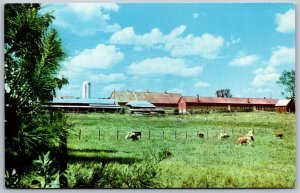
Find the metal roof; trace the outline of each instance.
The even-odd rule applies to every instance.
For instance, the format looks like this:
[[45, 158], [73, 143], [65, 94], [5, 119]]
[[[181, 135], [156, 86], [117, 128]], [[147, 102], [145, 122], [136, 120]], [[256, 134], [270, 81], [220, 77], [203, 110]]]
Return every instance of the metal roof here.
[[284, 100], [278, 100], [278, 102], [274, 105], [277, 106], [288, 106], [288, 105], [291, 101], [291, 99], [286, 99]]
[[62, 104], [89, 104], [95, 106], [100, 104], [103, 105], [118, 105], [116, 101], [112, 99], [74, 99], [66, 98], [62, 99], [58, 98], [54, 98], [52, 102], [49, 103]]
[[128, 103], [127, 102], [126, 106], [136, 107], [149, 108], [154, 108], [156, 107], [152, 104], [146, 101], [132, 101]]
[[93, 106], [85, 105], [84, 106], [80, 105], [63, 105], [52, 104], [48, 105], [43, 105], [43, 107], [47, 107], [62, 108], [76, 108], [81, 109], [79, 108], [88, 109], [90, 108], [91, 109], [120, 109], [121, 107], [116, 105], [114, 106], [99, 106], [101, 105], [97, 106]]
[[188, 96], [184, 96], [183, 98], [189, 103], [198, 103], [217, 104], [239, 104], [243, 105], [247, 104], [258, 105], [275, 105], [278, 100], [276, 99], [257, 98], [244, 98], [234, 97], [230, 98], [218, 97], [206, 97]]
[[151, 103], [158, 104], [177, 104], [182, 95], [179, 93], [172, 93], [164, 92], [160, 93], [156, 92], [143, 92], [125, 91], [113, 91], [111, 97], [109, 98], [114, 99], [118, 102], [125, 103], [132, 101], [147, 101]]

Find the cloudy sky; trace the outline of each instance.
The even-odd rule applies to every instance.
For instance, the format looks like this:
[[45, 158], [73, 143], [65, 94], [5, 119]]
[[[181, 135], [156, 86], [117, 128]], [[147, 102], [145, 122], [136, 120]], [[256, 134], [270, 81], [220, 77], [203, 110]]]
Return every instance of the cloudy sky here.
[[44, 4], [44, 11], [54, 10], [55, 21], [53, 25], [59, 32], [63, 40], [63, 44], [68, 56], [60, 73], [69, 79], [69, 84], [58, 92], [58, 96], [70, 96], [81, 97], [81, 87], [84, 80], [91, 81], [91, 98], [108, 98], [113, 90], [122, 91], [128, 90], [162, 92], [166, 90], [170, 92], [179, 92], [186, 96], [192, 96], [198, 94], [202, 96], [215, 96], [216, 89], [230, 89], [233, 96], [240, 97], [265, 97], [282, 98], [281, 94], [282, 88], [275, 83], [283, 70], [295, 69], [295, 9], [294, 4], [287, 3], [245, 4], [226, 4], [193, 4], [189, 3], [183, 4], [94, 4], [88, 3], [86, 4]]

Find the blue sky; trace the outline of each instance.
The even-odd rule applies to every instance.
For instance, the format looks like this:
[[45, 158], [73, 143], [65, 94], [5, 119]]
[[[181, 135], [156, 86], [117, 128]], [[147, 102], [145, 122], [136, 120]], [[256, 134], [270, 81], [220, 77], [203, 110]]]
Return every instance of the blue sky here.
[[288, 3], [239, 3], [208, 4], [200, 3], [170, 4], [155, 3], [149, 4], [112, 4], [80, 4], [44, 4], [44, 11], [54, 10], [55, 21], [53, 25], [59, 32], [63, 40], [64, 49], [68, 52], [68, 58], [63, 64], [60, 74], [66, 76], [70, 83], [58, 92], [58, 96], [70, 96], [81, 97], [81, 84], [86, 80], [91, 82], [91, 92], [92, 98], [108, 98], [113, 90], [125, 91], [125, 90], [162, 92], [166, 90], [170, 92], [179, 92], [186, 96], [198, 95], [203, 96], [215, 96], [216, 89], [230, 89], [233, 96], [240, 97], [265, 97], [282, 98], [281, 94], [282, 88], [275, 83], [283, 70], [295, 69], [295, 15], [294, 4]]

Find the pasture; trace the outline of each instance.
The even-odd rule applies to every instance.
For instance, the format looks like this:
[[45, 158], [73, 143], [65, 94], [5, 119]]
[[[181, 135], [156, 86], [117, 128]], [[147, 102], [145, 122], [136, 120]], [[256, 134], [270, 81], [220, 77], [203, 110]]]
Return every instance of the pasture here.
[[[170, 152], [171, 156], [167, 157], [155, 165], [157, 174], [153, 180], [157, 183], [151, 188], [291, 188], [295, 187], [296, 173], [296, 114], [278, 114], [274, 112], [269, 112], [255, 111], [257, 112], [233, 113], [219, 113], [188, 115], [148, 116], [137, 116], [93, 113], [89, 114], [68, 114], [73, 125], [68, 134], [68, 153], [70, 157], [68, 168], [73, 177], [69, 177], [71, 186], [75, 183], [79, 186], [75, 175], [86, 175], [86, 178], [98, 169], [100, 163], [108, 165], [112, 168], [123, 167], [124, 170], [132, 165], [151, 159], [151, 153], [163, 150]], [[255, 131], [252, 145], [235, 145], [235, 140], [240, 136], [245, 136], [250, 129]], [[123, 137], [130, 131], [141, 131], [141, 139], [136, 141], [127, 140]], [[221, 131], [230, 134], [229, 138], [218, 140], [217, 136]], [[283, 139], [274, 138], [273, 131], [281, 131], [284, 135]], [[89, 179], [90, 185], [85, 187], [96, 187], [101, 177], [96, 180]], [[197, 132], [204, 133], [204, 138], [197, 138]]]

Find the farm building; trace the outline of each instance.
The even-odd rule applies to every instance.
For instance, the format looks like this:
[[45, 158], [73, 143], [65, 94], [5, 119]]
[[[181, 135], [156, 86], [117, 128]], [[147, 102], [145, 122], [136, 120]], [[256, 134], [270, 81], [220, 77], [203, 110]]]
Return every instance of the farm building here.
[[280, 113], [291, 112], [289, 113], [294, 113], [295, 111], [295, 101], [292, 99], [287, 99], [285, 100], [277, 100], [279, 101], [275, 104], [275, 108], [276, 112]]
[[131, 114], [136, 113], [158, 113], [163, 114], [166, 112], [163, 109], [159, 108], [158, 108], [152, 104], [146, 101], [132, 101], [126, 104], [130, 109], [129, 110]]
[[274, 110], [277, 100], [275, 99], [257, 98], [240, 98], [234, 97], [230, 98], [216, 97], [210, 97], [190, 96], [184, 96], [179, 100], [178, 107], [179, 113], [184, 114], [189, 110], [194, 111], [192, 110], [199, 111], [207, 111], [211, 110], [222, 111], [244, 111], [257, 109], [258, 110]]
[[163, 92], [162, 93], [146, 91], [146, 92], [123, 91], [122, 91], [113, 91], [110, 97], [109, 98], [117, 101], [119, 105], [123, 106], [128, 103], [132, 101], [146, 101], [150, 103], [151, 103], [157, 107], [172, 107], [177, 108], [179, 99], [183, 96], [179, 93], [175, 93]]
[[47, 108], [60, 109], [62, 109], [68, 112], [116, 112], [120, 110], [121, 108], [116, 101], [115, 101], [111, 99], [72, 99], [66, 98], [62, 99], [60, 98], [56, 98], [52, 100], [54, 101], [48, 103], [44, 105], [43, 106]]
[[146, 101], [132, 101], [126, 104], [126, 106], [130, 107], [132, 109], [138, 109], [145, 108], [154, 109], [157, 107], [152, 104]]

